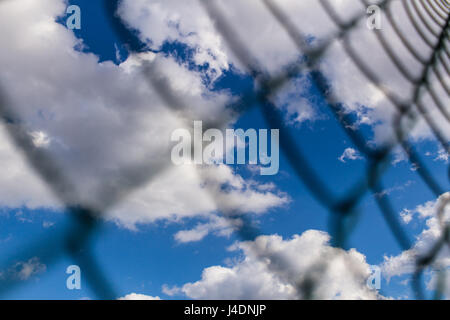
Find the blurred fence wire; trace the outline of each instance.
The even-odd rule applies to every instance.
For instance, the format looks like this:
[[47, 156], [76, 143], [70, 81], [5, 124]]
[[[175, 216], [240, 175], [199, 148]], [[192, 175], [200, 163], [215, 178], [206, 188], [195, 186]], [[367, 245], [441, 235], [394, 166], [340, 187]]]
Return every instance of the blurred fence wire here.
[[[431, 130], [446, 154], [450, 153], [449, 141], [430, 113], [430, 103], [438, 109], [448, 128], [450, 113], [446, 100], [437, 93], [436, 85], [440, 86], [449, 98], [450, 58], [450, 3], [446, 0], [386, 0], [377, 2], [399, 42], [423, 68], [419, 76], [413, 76], [396, 51], [389, 43], [383, 30], [373, 30], [379, 44], [406, 81], [414, 87], [411, 97], [405, 99], [384, 83], [370, 67], [369, 61], [356, 52], [350, 34], [367, 16], [366, 10], [374, 1], [354, 0], [355, 5], [361, 6], [360, 13], [350, 19], [343, 19], [332, 4], [332, 0], [319, 0], [322, 9], [336, 26], [338, 30], [317, 46], [311, 46], [295, 22], [282, 8], [280, 0], [260, 0], [296, 46], [303, 59], [294, 62], [275, 74], [269, 74], [261, 67], [240, 36], [245, 30], [234, 28], [227, 19], [215, 0], [199, 0], [227, 45], [255, 82], [255, 89], [242, 93], [240, 99], [225, 106], [239, 115], [254, 107], [260, 108], [268, 125], [282, 132], [280, 143], [281, 149], [298, 177], [315, 197], [330, 213], [330, 231], [334, 246], [344, 248], [351, 232], [348, 221], [357, 218], [357, 206], [366, 194], [372, 193], [380, 211], [402, 250], [413, 249], [413, 244], [399, 221], [399, 217], [388, 195], [379, 196], [384, 189], [382, 181], [383, 175], [390, 166], [392, 151], [398, 147], [402, 148], [424, 182], [438, 199], [449, 189], [440, 185], [408, 138], [411, 131], [419, 121], [424, 120]], [[54, 193], [64, 203], [74, 220], [69, 229], [62, 229], [34, 241], [28, 247], [0, 262], [0, 270], [8, 269], [12, 262], [39, 256], [49, 267], [64, 254], [69, 254], [81, 268], [93, 290], [100, 299], [114, 299], [119, 296], [113, 283], [106, 278], [91, 251], [90, 239], [100, 226], [101, 214], [131, 191], [127, 185], [116, 193], [121, 196], [106, 204], [101, 211], [87, 207], [82, 204], [76, 205], [67, 196], [73, 188], [63, 173], [45, 150], [35, 148], [20, 119], [8, 102], [6, 93], [0, 91], [0, 114], [12, 140], [22, 150], [29, 164], [51, 188]], [[368, 162], [365, 174], [343, 197], [339, 197], [330, 189], [317, 172], [284, 120], [283, 112], [274, 104], [272, 97], [301, 73], [308, 73], [338, 123]], [[334, 43], [339, 43], [368, 82], [375, 86], [396, 109], [393, 127], [396, 136], [394, 140], [379, 147], [369, 146], [362, 132], [355, 128], [355, 123], [321, 72], [320, 62]], [[450, 226], [444, 218], [444, 212], [450, 200], [450, 196], [441, 197], [438, 212], [442, 229], [440, 238], [426, 254], [417, 254], [415, 271], [411, 282], [417, 298], [426, 299], [422, 278], [424, 270], [433, 265], [444, 246], [450, 246]], [[195, 119], [189, 119], [188, 106], [183, 103], [183, 98], [173, 92], [163, 71], [151, 63], [144, 63], [143, 72], [148, 82], [158, 93], [167, 106], [183, 115], [187, 123]], [[105, 11], [116, 34], [132, 54], [142, 52], [145, 46], [134, 32], [128, 29], [116, 13], [121, 1], [117, 0], [103, 0]], [[392, 12], [393, 2], [400, 2], [417, 34], [430, 49], [431, 54], [425, 58], [420, 54], [409, 36], [402, 32]], [[318, 273], [325, 269], [329, 257], [324, 257], [301, 280], [294, 283], [298, 299], [313, 299]], [[223, 210], [220, 203], [216, 201], [217, 209], [233, 224], [236, 216], [243, 220], [244, 226], [235, 232], [244, 240], [253, 239], [261, 234], [247, 215]], [[255, 252], [255, 256], [276, 261], [269, 271], [286, 278], [292, 267], [287, 257], [277, 253], [264, 257], [262, 253]], [[445, 270], [441, 270], [437, 281], [434, 297], [440, 299], [445, 291]], [[4, 295], [20, 283], [14, 279], [1, 279], [0, 284], [0, 295]], [[229, 119], [218, 119], [205, 124], [205, 128], [220, 127], [227, 124]], [[426, 94], [432, 99], [426, 104], [422, 98]], [[199, 170], [198, 174], [205, 182], [208, 178]], [[141, 181], [141, 185], [150, 179], [150, 175]], [[430, 80], [433, 75], [437, 80], [434, 84]], [[351, 264], [348, 271], [353, 272]]]

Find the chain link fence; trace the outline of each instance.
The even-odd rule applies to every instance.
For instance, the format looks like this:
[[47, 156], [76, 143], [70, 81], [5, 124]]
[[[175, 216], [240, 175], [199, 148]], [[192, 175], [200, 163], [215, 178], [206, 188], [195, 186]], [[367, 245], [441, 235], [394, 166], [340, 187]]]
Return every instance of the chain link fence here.
[[[269, 127], [279, 129], [282, 134], [280, 146], [298, 178], [329, 212], [333, 246], [344, 248], [351, 231], [345, 222], [356, 215], [357, 206], [368, 193], [373, 194], [380, 212], [402, 250], [409, 250], [414, 246], [400, 222], [389, 195], [379, 196], [384, 189], [382, 179], [384, 174], [391, 165], [391, 155], [395, 148], [401, 147], [417, 170], [420, 177], [437, 198], [447, 191], [449, 187], [440, 185], [408, 138], [418, 121], [424, 120], [445, 152], [449, 153], [449, 141], [430, 113], [430, 103], [439, 110], [448, 127], [450, 113], [445, 99], [449, 96], [449, 68], [450, 54], [449, 45], [450, 3], [445, 0], [384, 0], [376, 3], [394, 32], [394, 36], [422, 67], [420, 76], [413, 76], [402, 58], [390, 44], [383, 29], [369, 31], [374, 33], [379, 44], [406, 81], [414, 87], [413, 94], [406, 99], [387, 86], [370, 67], [370, 61], [358, 54], [351, 39], [351, 31], [367, 19], [366, 9], [374, 2], [366, 0], [356, 0], [354, 4], [360, 6], [360, 13], [350, 19], [342, 19], [330, 0], [318, 0], [323, 10], [335, 24], [338, 30], [317, 46], [312, 46], [305, 35], [281, 6], [281, 2], [273, 0], [260, 0], [297, 48], [302, 60], [293, 62], [276, 74], [270, 74], [258, 65], [257, 60], [242, 39], [240, 33], [245, 31], [232, 26], [218, 6], [218, 1], [199, 0], [228, 47], [254, 80], [255, 89], [243, 93], [239, 100], [225, 106], [239, 116], [256, 106], [260, 109]], [[74, 204], [70, 197], [72, 186], [49, 154], [45, 150], [34, 148], [30, 136], [24, 129], [20, 118], [8, 102], [6, 93], [0, 91], [0, 113], [12, 141], [23, 150], [29, 164], [51, 188], [54, 193], [66, 205], [66, 209], [74, 219], [70, 229], [59, 230], [57, 236], [37, 238], [27, 247], [0, 263], [1, 269], [7, 269], [11, 262], [39, 256], [48, 266], [65, 254], [69, 254], [81, 268], [91, 287], [100, 299], [114, 299], [118, 297], [115, 286], [106, 278], [92, 253], [90, 246], [91, 238], [101, 224], [101, 215], [135, 188], [148, 182], [152, 174], [143, 176], [137, 185], [123, 186], [118, 190], [113, 190], [113, 195], [100, 210], [87, 207], [82, 203]], [[285, 122], [283, 112], [273, 101], [272, 97], [301, 73], [308, 73], [336, 120], [359, 151], [368, 160], [365, 174], [342, 198], [333, 193], [315, 169], [309, 158], [295, 138], [291, 127]], [[395, 137], [392, 142], [376, 147], [370, 146], [363, 133], [355, 128], [355, 121], [347, 111], [321, 72], [321, 60], [335, 43], [339, 43], [368, 82], [375, 86], [396, 109], [395, 117], [393, 122]], [[450, 197], [442, 197], [437, 214], [441, 220], [442, 232], [439, 239], [427, 254], [417, 255], [412, 284], [417, 299], [426, 298], [422, 277], [425, 269], [432, 266], [442, 249], [450, 244], [450, 227], [443, 216]], [[189, 119], [189, 107], [183, 103], [183, 98], [174, 93], [164, 75], [164, 71], [151, 63], [143, 63], [142, 71], [148, 81], [170, 109], [176, 110], [187, 123], [195, 119]], [[131, 53], [140, 53], [146, 47], [116, 14], [120, 1], [104, 0], [105, 13], [110, 19], [111, 27]], [[417, 34], [429, 48], [431, 53], [428, 57], [423, 57], [409, 37], [401, 31], [392, 10], [393, 2], [401, 3]], [[326, 267], [329, 257], [324, 257], [301, 280], [294, 283], [299, 299], [315, 299], [314, 291], [318, 272]], [[220, 203], [216, 201], [217, 208], [232, 224], [237, 214], [244, 222], [244, 226], [235, 232], [244, 240], [254, 239], [261, 233], [254, 225], [248, 215], [222, 210]], [[278, 262], [270, 271], [280, 276], [286, 275], [290, 267], [289, 259], [280, 253], [267, 257]], [[4, 295], [20, 283], [14, 279], [4, 279], [0, 284], [0, 295]], [[442, 270], [436, 285], [435, 298], [441, 298], [445, 289], [445, 270]], [[221, 119], [205, 124], [206, 129], [226, 124], [229, 119]], [[447, 96], [439, 95], [436, 86], [440, 86]], [[430, 97], [429, 104], [423, 101], [424, 94]], [[200, 178], [207, 180], [199, 169]], [[431, 82], [431, 75], [438, 80]], [[257, 252], [256, 256], [267, 258]]]

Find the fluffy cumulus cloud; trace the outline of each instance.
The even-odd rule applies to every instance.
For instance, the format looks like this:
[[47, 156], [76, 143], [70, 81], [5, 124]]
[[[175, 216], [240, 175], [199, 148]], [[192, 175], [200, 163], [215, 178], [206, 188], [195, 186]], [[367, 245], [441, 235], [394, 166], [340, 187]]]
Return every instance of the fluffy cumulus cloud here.
[[125, 297], [121, 297], [117, 300], [161, 300], [159, 296], [152, 296], [141, 294], [135, 293], [131, 293], [124, 296]]
[[[201, 169], [197, 169], [191, 165], [174, 168], [165, 172], [157, 179], [129, 196], [128, 200], [118, 205], [116, 209], [111, 211], [111, 217], [119, 219], [125, 224], [131, 227], [135, 223], [145, 223], [161, 217], [173, 218], [175, 220], [198, 216], [210, 220], [207, 230], [211, 227], [229, 230], [237, 225], [233, 223], [235, 214], [246, 213], [262, 214], [271, 208], [279, 207], [287, 204], [290, 200], [286, 194], [274, 191], [259, 190], [252, 182], [246, 181], [240, 176], [234, 174], [228, 166], [222, 165]], [[220, 218], [212, 212], [221, 211], [228, 219]], [[143, 205], [147, 207], [149, 211], [141, 209]], [[187, 239], [182, 236], [178, 240]], [[122, 214], [127, 211], [127, 215]]]
[[[393, 277], [406, 275], [410, 275], [415, 272], [417, 258], [425, 257], [440, 239], [443, 235], [442, 230], [450, 222], [450, 208], [448, 204], [450, 200], [450, 193], [445, 193], [434, 201], [430, 201], [420, 205], [413, 209], [404, 209], [401, 214], [405, 222], [409, 223], [414, 219], [418, 219], [425, 222], [425, 227], [421, 233], [417, 236], [416, 241], [413, 247], [395, 256], [385, 256], [382, 266], [383, 275], [389, 280]], [[435, 258], [427, 272], [432, 275], [427, 288], [436, 288], [437, 270], [450, 269], [450, 251], [448, 247], [444, 245]], [[450, 297], [449, 287], [446, 286], [447, 290], [446, 295]]]
[[314, 230], [309, 230], [290, 239], [284, 239], [278, 235], [260, 236], [253, 241], [239, 242], [233, 245], [229, 250], [242, 252], [242, 258], [231, 262], [226, 266], [212, 266], [204, 269], [200, 280], [192, 283], [187, 283], [180, 287], [173, 287], [163, 286], [163, 292], [169, 295], [182, 294], [195, 299], [295, 299], [309, 297], [320, 299], [375, 299], [382, 298], [377, 292], [370, 289], [366, 283], [370, 273], [370, 267], [365, 260], [365, 256], [353, 249], [347, 251], [329, 246], [329, 234]]
[[[129, 25], [138, 31], [142, 40], [147, 42], [151, 48], [158, 49], [166, 41], [175, 41], [185, 44], [194, 50], [194, 60], [199, 65], [208, 65], [210, 72], [217, 76], [232, 66], [243, 72], [246, 70], [222, 36], [215, 28], [217, 24], [209, 15], [199, 0], [180, 1], [174, 0], [123, 0], [119, 13]], [[367, 124], [373, 127], [377, 143], [386, 142], [395, 136], [392, 126], [396, 110], [387, 97], [364, 76], [347, 52], [341, 42], [334, 42], [320, 61], [321, 69], [338, 101], [343, 103], [346, 110], [357, 115], [357, 125]], [[226, 19], [256, 60], [254, 64], [274, 75], [287, 65], [299, 59], [302, 54], [279, 23], [265, 6], [264, 1], [254, 0], [244, 1], [234, 0], [218, 1], [216, 3], [221, 13]], [[366, 14], [367, 6], [358, 0], [344, 0], [342, 1], [329, 1], [330, 6], [336, 11], [342, 22], [348, 22], [356, 16], [362, 17], [357, 25], [348, 35], [353, 50], [384, 87], [391, 91], [399, 100], [407, 101], [411, 98], [415, 88], [406, 78], [389, 57], [374, 32], [367, 27], [368, 18]], [[305, 1], [288, 0], [275, 1], [293, 23], [308, 39], [314, 45], [334, 36], [338, 30], [335, 24], [318, 1]], [[381, 35], [401, 60], [401, 64], [412, 77], [418, 78], [424, 70], [422, 66], [396, 33], [393, 25], [384, 13], [381, 19]], [[397, 27], [414, 49], [415, 53], [427, 61], [431, 55], [431, 50], [415, 29], [401, 1], [392, 1], [389, 6]], [[281, 103], [294, 121], [301, 122], [315, 118], [317, 110], [313, 110], [310, 102], [300, 95], [305, 88], [294, 85], [295, 81], [281, 91], [280, 95], [288, 99]], [[429, 80], [432, 93], [440, 98], [444, 109], [449, 105], [445, 88], [439, 81], [439, 76], [448, 83], [448, 76], [443, 70], [443, 65], [438, 63], [434, 73], [429, 72]], [[427, 106], [427, 111], [437, 126], [448, 139], [450, 135], [446, 121], [429, 93], [422, 95], [422, 100]], [[412, 137], [416, 139], [429, 138], [432, 134], [430, 129], [422, 117], [412, 132]], [[438, 40], [429, 32], [425, 34], [433, 44]], [[431, 21], [427, 21], [436, 33], [440, 32], [439, 28]], [[299, 95], [294, 102], [289, 102], [288, 96]], [[426, 8], [419, 6], [422, 14]], [[419, 22], [421, 28], [425, 29], [425, 25]], [[376, 4], [381, 1], [369, 1]]]
[[[44, 153], [54, 162], [50, 165], [41, 159], [37, 171], [31, 170], [22, 150], [11, 143], [4, 126], [0, 131], [0, 162], [3, 167], [0, 186], [0, 204], [5, 207], [44, 207], [61, 208], [62, 202], [82, 204], [107, 213], [106, 217], [129, 227], [162, 219], [177, 219], [198, 215], [205, 216], [218, 210], [260, 213], [285, 203], [287, 197], [275, 190], [263, 191], [245, 181], [226, 166], [216, 166], [202, 169], [193, 165], [174, 167], [170, 160], [170, 136], [175, 129], [192, 125], [191, 120], [213, 121], [220, 113], [226, 120], [221, 125], [225, 128], [231, 120], [223, 106], [232, 98], [228, 92], [212, 92], [204, 82], [204, 74], [191, 70], [184, 64], [161, 54], [145, 53], [130, 57], [119, 65], [108, 62], [99, 63], [98, 56], [76, 50], [83, 44], [71, 31], [54, 21], [60, 16], [64, 15], [67, 3], [62, 0], [21, 0], [0, 2], [0, 25], [3, 34], [0, 57], [3, 72], [0, 76], [2, 101], [16, 113], [33, 146], [28, 149], [32, 155]], [[166, 79], [169, 89], [182, 98], [189, 110], [172, 110], [143, 76], [142, 69], [149, 67], [158, 77]], [[53, 184], [47, 185], [37, 172], [44, 173], [58, 167], [59, 176], [53, 175]], [[233, 188], [222, 191], [222, 184], [232, 184]]]

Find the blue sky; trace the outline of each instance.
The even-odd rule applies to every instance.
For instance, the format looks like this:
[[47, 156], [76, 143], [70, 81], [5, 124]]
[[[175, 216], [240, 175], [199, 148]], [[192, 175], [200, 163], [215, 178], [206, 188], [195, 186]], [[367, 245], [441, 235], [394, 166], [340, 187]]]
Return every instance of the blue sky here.
[[[130, 230], [111, 222], [103, 222], [89, 244], [105, 276], [121, 296], [134, 292], [164, 299], [187, 299], [181, 292], [171, 297], [162, 291], [163, 285], [181, 287], [184, 283], [199, 281], [204, 269], [211, 266], [224, 265], [229, 261], [242, 257], [242, 252], [228, 251], [228, 247], [241, 239], [236, 232], [225, 238], [210, 233], [202, 241], [190, 243], [177, 243], [173, 237], [178, 231], [192, 228], [206, 220], [201, 218], [189, 218], [176, 222], [163, 220], [148, 224], [139, 224], [136, 230]], [[338, 161], [346, 148], [355, 148], [326, 106], [316, 89], [310, 86], [304, 97], [312, 102], [318, 118], [289, 126], [298, 147], [306, 154], [311, 165], [336, 195], [343, 196], [356, 181], [365, 175], [367, 161], [363, 159]], [[278, 175], [265, 177], [254, 174], [245, 167], [235, 166], [234, 170], [244, 178], [253, 179], [260, 183], [273, 183], [291, 199], [288, 204], [268, 210], [265, 214], [251, 217], [263, 235], [277, 234], [287, 239], [311, 229], [329, 231], [331, 213], [315, 199], [290, 166], [282, 150], [280, 156], [280, 171]], [[71, 226], [72, 220], [67, 213], [44, 209], [31, 210], [26, 207], [16, 208], [2, 208], [0, 215], [0, 256], [4, 259], [15, 255], [32, 241], [48, 236], [55, 241], [61, 241], [51, 235]], [[366, 256], [367, 264], [378, 265], [383, 262], [383, 256], [398, 256], [402, 251], [388, 227], [372, 195], [368, 193], [362, 200], [358, 208], [359, 216], [355, 227], [348, 239], [346, 249], [354, 248]], [[2, 298], [13, 299], [65, 299], [98, 298], [82, 274], [82, 290], [67, 290], [65, 268], [75, 262], [67, 255], [63, 254], [56, 262], [46, 265], [46, 270], [31, 277], [13, 289], [4, 293]], [[82, 12], [82, 29], [73, 31], [85, 44], [84, 52], [93, 53], [99, 57], [99, 62], [112, 61], [116, 64], [126, 60], [127, 52], [111, 29], [100, 1], [70, 0], [70, 4], [80, 5]], [[382, 180], [400, 220], [400, 212], [405, 208], [412, 210], [418, 206], [436, 198], [407, 161], [401, 161], [387, 170]], [[435, 161], [433, 156], [426, 156], [427, 152], [435, 156], [438, 152], [438, 143], [429, 139], [414, 143], [432, 174], [443, 187], [448, 188], [447, 164], [443, 161]], [[252, 86], [252, 79], [232, 69], [224, 73], [214, 84], [214, 90], [228, 89], [236, 96]], [[383, 277], [381, 295], [395, 298], [414, 297], [410, 287], [402, 283], [409, 275], [392, 278], [388, 283]], [[259, 109], [255, 107], [243, 114], [235, 124], [235, 128], [269, 128]], [[189, 62], [189, 48], [179, 43], [168, 43], [161, 48], [164, 54], [177, 56], [180, 61]], [[412, 242], [425, 228], [425, 220], [415, 219], [409, 224], [401, 223]], [[371, 139], [373, 135], [370, 125], [362, 125], [367, 139]], [[120, 53], [121, 61], [117, 60], [117, 49]], [[65, 17], [59, 21], [64, 24]]]

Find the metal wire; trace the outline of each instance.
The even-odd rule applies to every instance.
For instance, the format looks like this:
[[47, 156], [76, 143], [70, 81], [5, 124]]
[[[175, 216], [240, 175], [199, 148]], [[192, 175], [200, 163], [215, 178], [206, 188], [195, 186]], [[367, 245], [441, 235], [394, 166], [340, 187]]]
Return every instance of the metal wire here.
[[[372, 3], [367, 0], [359, 0], [363, 12], [348, 21], [342, 19], [328, 0], [320, 0], [320, 5], [339, 30], [316, 47], [309, 46], [303, 33], [274, 0], [261, 0], [267, 10], [285, 31], [304, 59], [292, 63], [276, 74], [267, 74], [241, 39], [241, 35], [233, 28], [216, 5], [216, 1], [199, 0], [229, 48], [252, 77], [256, 85], [256, 89], [243, 93], [238, 101], [225, 106], [239, 115], [256, 106], [260, 108], [269, 127], [279, 129], [283, 134], [280, 146], [298, 178], [302, 181], [312, 194], [330, 213], [330, 230], [335, 246], [345, 248], [347, 239], [351, 232], [346, 221], [357, 217], [357, 206], [367, 193], [372, 194], [387, 224], [402, 250], [413, 249], [413, 244], [398, 220], [398, 216], [388, 196], [378, 196], [384, 188], [382, 183], [383, 175], [390, 166], [390, 155], [395, 148], [401, 147], [415, 166], [419, 175], [436, 197], [442, 196], [448, 188], [441, 186], [431, 173], [418, 153], [408, 140], [409, 133], [420, 120], [424, 120], [446, 153], [450, 152], [449, 142], [430, 113], [430, 105], [423, 102], [424, 95], [429, 95], [434, 108], [438, 109], [448, 126], [450, 119], [449, 109], [443, 102], [430, 79], [433, 75], [444, 92], [449, 96], [449, 84], [444, 80], [450, 76], [449, 60], [450, 4], [445, 0], [385, 0], [378, 3], [399, 42], [422, 67], [421, 75], [414, 76], [390, 44], [382, 30], [374, 30], [378, 42], [404, 80], [415, 88], [410, 98], [405, 99], [385, 84], [353, 47], [351, 33], [366, 16], [365, 9]], [[333, 193], [311, 164], [289, 128], [283, 120], [283, 114], [270, 98], [304, 71], [311, 75], [311, 80], [326, 102], [328, 108], [349, 138], [368, 161], [365, 176], [358, 181], [341, 198]], [[73, 199], [67, 196], [73, 188], [58, 166], [46, 152], [35, 148], [24, 130], [23, 125], [6, 100], [6, 95], [0, 91], [0, 113], [13, 142], [23, 150], [30, 165], [52, 189], [75, 219], [72, 228], [59, 230], [51, 238], [37, 239], [29, 247], [0, 263], [0, 270], [12, 262], [38, 254], [48, 266], [66, 253], [74, 258], [88, 277], [89, 282], [100, 299], [113, 299], [119, 297], [113, 286], [105, 277], [90, 250], [90, 237], [98, 230], [102, 213], [132, 190], [150, 179], [154, 172], [135, 185], [117, 191], [121, 196], [115, 201], [110, 201], [100, 210], [73, 204]], [[340, 44], [367, 81], [377, 88], [396, 109], [393, 125], [396, 140], [377, 148], [369, 147], [363, 133], [354, 129], [354, 122], [349, 115], [321, 72], [321, 60], [335, 43]], [[445, 245], [450, 246], [450, 226], [441, 220], [442, 234], [431, 250], [425, 255], [416, 257], [416, 268], [412, 283], [417, 299], [425, 298], [421, 277], [424, 270], [432, 265]], [[163, 72], [155, 65], [148, 63], [142, 68], [149, 84], [158, 92], [168, 107], [183, 114], [188, 108], [169, 86]], [[144, 51], [146, 46], [127, 28], [116, 14], [120, 2], [115, 0], [104, 0], [105, 11], [115, 32], [132, 54]], [[415, 31], [432, 53], [425, 57], [402, 31], [392, 12], [392, 2], [401, 2], [406, 13]], [[247, 215], [226, 212], [216, 200], [217, 207], [223, 216], [231, 220], [239, 216], [244, 222], [244, 227], [236, 232], [244, 240], [253, 239], [261, 234]], [[298, 298], [314, 298], [315, 277], [306, 275], [302, 282], [294, 283]], [[279, 275], [285, 274], [290, 267], [289, 259], [281, 254], [273, 254], [270, 259], [280, 261], [270, 271]], [[18, 281], [0, 281], [0, 296], [18, 285]], [[445, 288], [443, 276], [436, 286], [434, 297], [441, 298]], [[214, 122], [208, 122], [205, 127], [216, 127], [228, 123], [228, 119], [221, 119]], [[446, 197], [440, 204], [439, 214], [441, 218], [450, 198]], [[314, 265], [315, 271], [326, 269], [327, 258]], [[205, 181], [205, 177], [199, 169], [199, 177]], [[193, 120], [184, 114], [186, 121]]]

